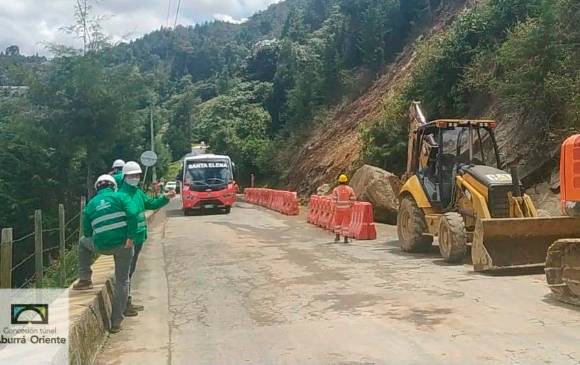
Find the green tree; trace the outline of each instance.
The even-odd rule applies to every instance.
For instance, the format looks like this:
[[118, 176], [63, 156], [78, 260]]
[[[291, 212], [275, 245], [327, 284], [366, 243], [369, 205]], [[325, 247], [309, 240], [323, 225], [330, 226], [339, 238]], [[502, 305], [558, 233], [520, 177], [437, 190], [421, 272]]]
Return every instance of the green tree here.
[[173, 160], [178, 160], [191, 151], [192, 143], [194, 139], [194, 128], [197, 109], [197, 105], [202, 101], [195, 95], [193, 86], [190, 82], [188, 78], [181, 81], [185, 89], [183, 93], [175, 96], [170, 102], [171, 115], [168, 129], [165, 135], [164, 140], [169, 147]]
[[198, 122], [195, 128], [195, 133], [199, 139], [208, 142], [213, 151], [229, 155], [237, 164], [242, 182], [248, 182], [250, 174], [254, 173], [261, 178], [270, 178], [272, 168], [271, 143], [267, 133], [271, 123], [271, 117], [263, 106], [263, 102], [269, 95], [271, 91], [271, 85], [266, 83], [255, 83], [241, 82], [227, 94], [219, 96], [201, 105], [198, 116]]

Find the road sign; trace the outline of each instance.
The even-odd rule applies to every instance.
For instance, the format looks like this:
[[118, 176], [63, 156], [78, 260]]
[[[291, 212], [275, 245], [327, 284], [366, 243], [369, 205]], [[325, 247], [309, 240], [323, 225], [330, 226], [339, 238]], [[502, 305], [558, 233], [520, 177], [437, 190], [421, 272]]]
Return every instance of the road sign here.
[[142, 164], [147, 167], [150, 167], [155, 165], [158, 159], [158, 157], [156, 153], [152, 151], [146, 151], [141, 155], [140, 159]]

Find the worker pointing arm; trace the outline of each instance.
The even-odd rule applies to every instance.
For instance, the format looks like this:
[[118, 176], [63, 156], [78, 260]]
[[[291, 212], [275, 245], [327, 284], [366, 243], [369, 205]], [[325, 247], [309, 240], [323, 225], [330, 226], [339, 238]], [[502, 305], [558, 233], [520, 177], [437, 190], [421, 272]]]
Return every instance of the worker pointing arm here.
[[141, 190], [139, 189], [142, 200], [143, 198], [145, 210], [157, 210], [161, 208], [167, 204], [171, 198], [175, 197], [175, 192], [171, 191], [158, 197], [153, 198], [148, 196]]
[[[168, 204], [171, 198], [175, 196], [174, 190], [156, 198], [150, 198], [139, 186], [142, 174], [142, 170], [139, 164], [133, 161], [128, 161], [123, 168], [123, 183], [121, 186], [120, 191], [128, 196], [132, 201], [137, 211], [136, 225], [137, 225], [134, 243], [134, 254], [132, 259], [129, 277], [132, 279], [143, 245], [148, 237], [147, 219], [145, 213], [146, 210], [157, 210]], [[134, 316], [138, 315], [138, 311], [143, 310], [143, 306], [135, 305], [132, 301], [132, 297], [129, 290], [128, 301], [124, 315], [127, 316]]]

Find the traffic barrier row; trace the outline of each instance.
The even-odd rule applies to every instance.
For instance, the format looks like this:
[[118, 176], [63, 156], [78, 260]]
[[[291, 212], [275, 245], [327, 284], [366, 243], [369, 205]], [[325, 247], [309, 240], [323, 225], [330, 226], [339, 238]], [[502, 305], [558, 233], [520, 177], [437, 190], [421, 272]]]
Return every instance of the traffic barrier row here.
[[355, 202], [353, 206], [346, 213], [346, 218], [342, 220], [342, 226], [339, 228], [334, 228], [336, 209], [335, 203], [331, 197], [325, 196], [311, 195], [307, 221], [310, 223], [350, 238], [361, 240], [372, 240], [376, 239], [376, 229], [373, 219], [373, 207], [371, 203], [365, 202]]
[[270, 189], [254, 188], [246, 188], [244, 191], [244, 197], [246, 202], [262, 206], [287, 215], [299, 215], [299, 204], [297, 194], [296, 192], [283, 191]]

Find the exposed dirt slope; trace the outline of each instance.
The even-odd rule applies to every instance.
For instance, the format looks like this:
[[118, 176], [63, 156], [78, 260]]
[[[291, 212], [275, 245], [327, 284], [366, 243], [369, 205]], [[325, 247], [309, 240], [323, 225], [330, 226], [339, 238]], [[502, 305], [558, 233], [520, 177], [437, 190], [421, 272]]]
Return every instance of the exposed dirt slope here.
[[350, 171], [359, 159], [362, 148], [362, 144], [359, 133], [359, 129], [365, 121], [370, 119], [380, 111], [381, 104], [380, 100], [391, 96], [396, 87], [404, 77], [413, 60], [412, 49], [407, 49], [389, 69], [387, 73], [366, 93], [357, 100], [334, 112], [326, 123], [315, 130], [311, 136], [304, 145], [292, 159], [290, 165], [291, 176], [290, 187], [302, 193], [310, 193], [323, 183], [331, 181], [343, 171]]
[[[351, 103], [334, 111], [326, 122], [315, 130], [301, 148], [291, 157], [289, 165], [289, 188], [297, 191], [301, 194], [309, 194], [315, 191], [318, 186], [326, 182], [331, 182], [343, 171], [350, 172], [355, 168], [361, 156], [362, 144], [360, 137], [360, 128], [370, 121], [375, 120], [384, 105], [393, 97], [394, 91], [398, 89], [413, 69], [415, 57], [413, 41], [406, 47], [393, 64], [389, 66], [383, 76], [363, 95]], [[472, 1], [459, 0], [447, 2], [446, 6], [437, 11], [435, 24], [423, 33], [420, 37], [430, 37], [444, 30], [457, 16], [466, 7], [471, 5]]]

